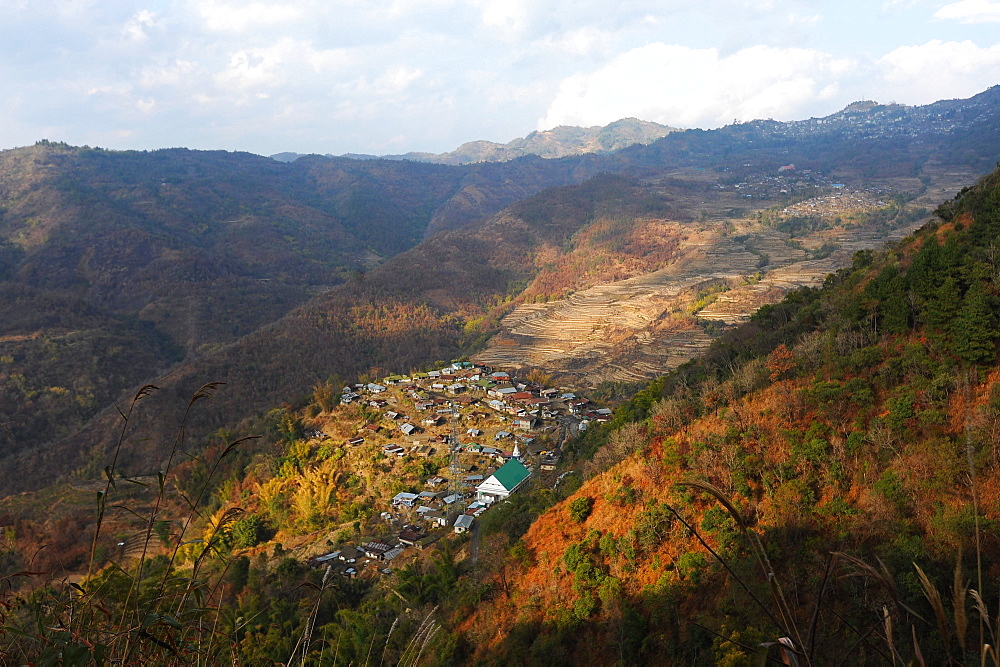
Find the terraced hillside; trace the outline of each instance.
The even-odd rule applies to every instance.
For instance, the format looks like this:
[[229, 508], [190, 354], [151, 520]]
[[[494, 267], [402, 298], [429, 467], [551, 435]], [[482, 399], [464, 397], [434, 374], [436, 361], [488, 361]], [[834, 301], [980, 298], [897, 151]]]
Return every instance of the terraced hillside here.
[[[605, 380], [638, 381], [655, 377], [692, 358], [709, 344], [714, 337], [706, 323], [727, 326], [746, 321], [760, 306], [778, 301], [793, 288], [821, 283], [828, 274], [848, 264], [857, 250], [877, 248], [888, 241], [901, 239], [918, 227], [922, 219], [902, 215], [889, 224], [839, 225], [796, 236], [761, 223], [755, 215], [726, 225], [720, 220], [676, 223], [684, 229], [672, 260], [664, 267], [650, 273], [578, 291], [561, 300], [521, 305], [501, 321], [502, 330], [475, 359], [482, 363], [508, 367], [539, 366], [591, 386]], [[850, 207], [839, 211], [849, 216]], [[918, 211], [916, 202], [908, 209]]]

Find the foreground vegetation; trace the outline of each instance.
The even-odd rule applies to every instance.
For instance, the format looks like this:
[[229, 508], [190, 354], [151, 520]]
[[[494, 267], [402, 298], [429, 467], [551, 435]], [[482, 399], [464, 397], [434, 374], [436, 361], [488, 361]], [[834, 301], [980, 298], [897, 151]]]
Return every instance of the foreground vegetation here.
[[[1000, 283], [995, 245], [1000, 229], [1000, 174], [996, 173], [939, 210], [940, 219], [891, 251], [857, 254], [854, 265], [831, 277], [821, 290], [803, 290], [757, 314], [750, 324], [725, 334], [705, 356], [638, 393], [605, 429], [593, 430], [577, 443], [579, 455], [592, 457], [593, 475], [568, 503], [542, 515], [522, 539], [528, 559], [512, 591], [480, 607], [468, 631], [477, 660], [543, 662], [560, 660], [635, 663], [662, 660], [736, 665], [782, 640], [801, 662], [995, 662], [998, 515], [1000, 392], [995, 311]], [[593, 507], [581, 522], [574, 520], [574, 506], [583, 498]]]

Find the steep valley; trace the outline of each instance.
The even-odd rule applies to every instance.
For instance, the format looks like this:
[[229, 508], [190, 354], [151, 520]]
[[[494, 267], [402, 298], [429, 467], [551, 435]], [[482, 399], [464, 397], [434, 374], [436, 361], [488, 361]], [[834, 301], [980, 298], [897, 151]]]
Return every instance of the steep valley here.
[[190, 397], [206, 382], [227, 381], [227, 391], [187, 425], [196, 449], [221, 428], [230, 428], [280, 403], [305, 400], [317, 384], [478, 353], [499, 364], [540, 368], [567, 383], [594, 385], [606, 380], [640, 381], [675, 367], [755, 308], [846, 263], [851, 253], [906, 233], [928, 211], [993, 166], [1000, 142], [996, 87], [972, 98], [912, 108], [850, 108], [819, 123], [754, 121], [716, 130], [673, 132], [654, 143], [605, 154], [546, 160], [537, 157], [456, 167], [398, 161], [303, 158], [287, 165], [251, 155], [179, 150], [120, 153], [48, 143], [0, 154], [0, 294], [11, 307], [0, 328], [0, 495], [30, 489], [53, 480], [94, 474], [105, 466], [119, 433], [119, 410], [146, 381], [162, 388], [155, 408], [137, 418], [144, 434], [121, 462], [134, 475], [157, 471]]

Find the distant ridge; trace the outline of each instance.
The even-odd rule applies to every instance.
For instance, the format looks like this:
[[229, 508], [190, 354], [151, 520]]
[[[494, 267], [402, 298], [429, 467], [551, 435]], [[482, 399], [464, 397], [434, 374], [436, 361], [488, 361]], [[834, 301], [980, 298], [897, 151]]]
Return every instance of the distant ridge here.
[[[763, 119], [735, 123], [719, 130], [731, 134], [749, 128], [796, 138], [843, 132], [856, 137], [915, 137], [928, 132], [951, 134], [974, 121], [993, 116], [993, 110], [1000, 101], [1000, 85], [995, 85], [967, 99], [944, 100], [925, 105], [910, 106], [893, 102], [882, 104], [872, 100], [858, 100], [827, 116], [785, 122]], [[606, 154], [637, 145], [649, 145], [672, 133], [685, 134], [683, 130], [633, 118], [625, 118], [606, 125], [589, 127], [559, 126], [550, 130], [537, 131], [504, 144], [481, 140], [468, 142], [451, 152], [439, 154], [416, 152], [394, 155], [376, 155], [349, 153], [341, 156], [325, 155], [360, 160], [388, 159], [452, 165], [486, 162], [504, 162], [530, 155], [552, 158], [589, 154]], [[283, 152], [269, 156], [280, 162], [293, 162], [304, 154]]]
[[[549, 130], [531, 132], [525, 137], [515, 139], [505, 144], [482, 140], [467, 142], [452, 152], [439, 154], [420, 152], [381, 156], [351, 153], [345, 154], [340, 157], [362, 160], [379, 159], [406, 160], [439, 164], [457, 165], [484, 162], [504, 162], [531, 155], [547, 158], [558, 158], [572, 155], [608, 153], [637, 144], [646, 145], [678, 129], [656, 123], [632, 118], [624, 118], [603, 126], [580, 127], [574, 126], [558, 126]], [[269, 156], [273, 159], [290, 163], [302, 155], [296, 153], [284, 152]]]

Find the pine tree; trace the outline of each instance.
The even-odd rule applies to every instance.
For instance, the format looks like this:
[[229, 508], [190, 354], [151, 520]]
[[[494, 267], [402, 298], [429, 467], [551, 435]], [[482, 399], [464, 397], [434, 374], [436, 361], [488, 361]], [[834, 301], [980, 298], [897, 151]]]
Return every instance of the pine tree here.
[[969, 364], [987, 363], [995, 361], [996, 353], [995, 345], [997, 332], [994, 323], [994, 318], [989, 298], [980, 282], [975, 282], [968, 290], [963, 300], [962, 305], [953, 323], [952, 332], [955, 353]]
[[957, 283], [952, 277], [947, 277], [932, 293], [925, 303], [924, 312], [924, 317], [928, 325], [928, 332], [931, 336], [939, 339], [944, 338], [952, 326], [962, 304], [962, 300]]

